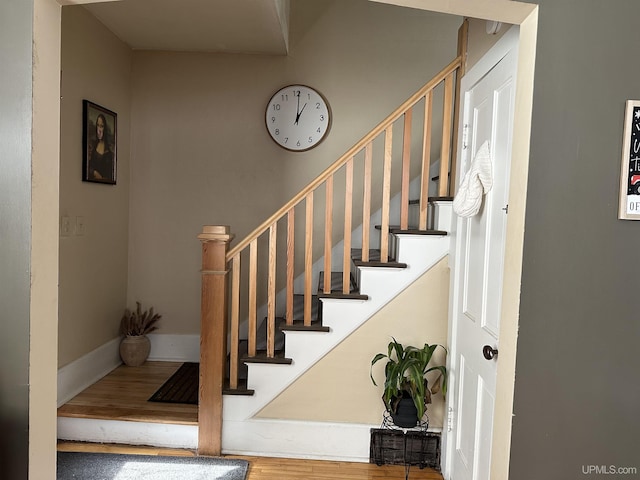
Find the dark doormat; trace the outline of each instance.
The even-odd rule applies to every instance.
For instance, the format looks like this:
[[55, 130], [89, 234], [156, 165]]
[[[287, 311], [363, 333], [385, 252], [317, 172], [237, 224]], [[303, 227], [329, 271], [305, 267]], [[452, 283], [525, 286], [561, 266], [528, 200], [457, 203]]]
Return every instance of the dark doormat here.
[[69, 452], [57, 452], [57, 480], [233, 480], [246, 480], [249, 462], [243, 460], [229, 459], [213, 457], [178, 457], [112, 454]]
[[197, 405], [198, 401], [199, 373], [199, 363], [186, 362], [152, 395], [149, 401], [155, 402], [174, 403], [190, 404]]

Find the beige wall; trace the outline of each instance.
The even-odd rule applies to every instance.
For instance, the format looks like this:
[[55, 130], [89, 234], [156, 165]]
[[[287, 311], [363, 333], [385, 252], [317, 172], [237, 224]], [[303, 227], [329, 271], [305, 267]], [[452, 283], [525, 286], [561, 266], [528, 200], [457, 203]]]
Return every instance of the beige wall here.
[[[59, 306], [59, 363], [60, 367], [91, 351], [117, 336], [119, 323], [126, 302], [128, 237], [130, 122], [130, 86], [131, 54], [130, 49], [80, 6], [63, 7], [62, 16], [62, 47], [60, 205], [60, 215], [70, 216], [73, 225], [77, 216], [84, 216], [85, 234], [60, 237]], [[118, 126], [117, 155], [117, 186], [81, 182], [82, 150], [82, 99], [87, 99], [117, 113]]]
[[[391, 336], [404, 345], [410, 344], [420, 347], [425, 343], [447, 345], [449, 274], [448, 262], [445, 258], [410, 286], [302, 376], [257, 415], [261, 418], [272, 418], [297, 420], [377, 424], [381, 422], [384, 408], [381, 398], [384, 379], [384, 361], [379, 362], [373, 370], [378, 388], [373, 385], [369, 377], [369, 367], [372, 358], [379, 352], [386, 353]], [[443, 427], [444, 404], [442, 395], [433, 395], [433, 404], [428, 407], [431, 427]], [[444, 351], [439, 349], [434, 364], [446, 364]]]
[[[161, 333], [195, 333], [199, 331], [200, 247], [196, 237], [204, 224], [228, 224], [240, 239], [258, 225], [450, 61], [454, 58], [460, 18], [387, 6], [359, 0], [346, 2], [309, 0], [292, 3], [290, 56], [286, 57], [135, 52], [133, 72], [133, 117], [129, 283], [127, 296], [130, 304], [139, 299], [164, 314]], [[303, 83], [318, 88], [330, 101], [334, 119], [329, 138], [314, 150], [304, 153], [287, 153], [270, 140], [264, 126], [264, 107], [274, 91], [289, 83]]]

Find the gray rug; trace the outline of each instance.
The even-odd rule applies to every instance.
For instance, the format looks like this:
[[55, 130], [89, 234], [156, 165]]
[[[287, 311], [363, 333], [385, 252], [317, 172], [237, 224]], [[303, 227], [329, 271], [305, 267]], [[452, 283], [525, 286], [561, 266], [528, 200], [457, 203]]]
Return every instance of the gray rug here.
[[176, 457], [93, 453], [57, 452], [57, 480], [188, 480], [245, 480], [248, 470], [248, 462], [243, 460], [235, 460], [222, 458], [200, 457]]

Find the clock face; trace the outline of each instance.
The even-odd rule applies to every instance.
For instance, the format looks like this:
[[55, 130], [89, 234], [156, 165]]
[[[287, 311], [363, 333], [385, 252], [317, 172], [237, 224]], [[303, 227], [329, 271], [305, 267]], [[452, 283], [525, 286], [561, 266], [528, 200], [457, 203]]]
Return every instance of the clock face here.
[[303, 151], [308, 150], [316, 146], [325, 138], [329, 131], [331, 122], [331, 114], [328, 103], [320, 93], [309, 87], [302, 85], [290, 85], [279, 90], [272, 97], [266, 109], [265, 119], [268, 132], [274, 141], [283, 148], [293, 151]]

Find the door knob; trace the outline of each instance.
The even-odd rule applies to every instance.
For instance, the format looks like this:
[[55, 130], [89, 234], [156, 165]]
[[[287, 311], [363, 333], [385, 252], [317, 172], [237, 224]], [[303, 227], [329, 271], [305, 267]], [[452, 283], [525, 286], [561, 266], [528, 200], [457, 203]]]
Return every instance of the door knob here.
[[482, 350], [484, 358], [488, 360], [490, 360], [494, 358], [494, 357], [498, 355], [498, 350], [493, 348], [489, 345], [485, 345]]

